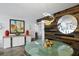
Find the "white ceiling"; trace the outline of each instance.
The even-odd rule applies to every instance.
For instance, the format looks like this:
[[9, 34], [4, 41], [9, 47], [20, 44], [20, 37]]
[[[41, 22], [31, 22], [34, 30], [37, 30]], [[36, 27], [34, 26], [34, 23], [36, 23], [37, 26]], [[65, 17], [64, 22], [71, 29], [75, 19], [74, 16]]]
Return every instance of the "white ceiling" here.
[[45, 12], [51, 13], [52, 14], [59, 11], [66, 9], [75, 5], [77, 5], [77, 3], [72, 4], [74, 3], [0, 3], [0, 14], [11, 16], [18, 17], [25, 19], [27, 19], [31, 20], [29, 19], [33, 20], [31, 19], [35, 20], [42, 17], [44, 16], [42, 14]]

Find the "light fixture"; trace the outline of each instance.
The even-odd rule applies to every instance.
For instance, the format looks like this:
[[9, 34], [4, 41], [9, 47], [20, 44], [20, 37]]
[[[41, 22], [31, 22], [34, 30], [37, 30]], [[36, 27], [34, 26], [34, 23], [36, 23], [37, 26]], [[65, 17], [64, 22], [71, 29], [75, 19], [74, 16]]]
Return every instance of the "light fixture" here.
[[46, 16], [53, 16], [49, 13], [45, 12], [46, 13], [43, 13], [44, 18]]
[[48, 16], [52, 18], [52, 20], [48, 21], [50, 20], [44, 20], [45, 25], [50, 25], [54, 20], [55, 19], [54, 16], [49, 13], [46, 12], [42, 14], [46, 17], [47, 16]]

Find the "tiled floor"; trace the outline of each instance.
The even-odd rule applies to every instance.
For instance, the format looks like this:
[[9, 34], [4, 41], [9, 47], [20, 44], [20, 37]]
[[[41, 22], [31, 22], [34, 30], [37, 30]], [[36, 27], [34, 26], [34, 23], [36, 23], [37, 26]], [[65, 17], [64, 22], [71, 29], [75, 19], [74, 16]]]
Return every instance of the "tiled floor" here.
[[25, 56], [24, 49], [24, 47], [22, 46], [18, 47], [11, 48], [5, 49], [1, 49], [0, 47], [0, 56]]

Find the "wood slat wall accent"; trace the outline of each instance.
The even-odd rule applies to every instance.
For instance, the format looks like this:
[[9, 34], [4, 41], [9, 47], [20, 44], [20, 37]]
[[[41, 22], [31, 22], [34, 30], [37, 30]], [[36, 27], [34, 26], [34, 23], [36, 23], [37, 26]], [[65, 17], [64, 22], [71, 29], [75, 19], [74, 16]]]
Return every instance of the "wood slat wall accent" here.
[[[45, 30], [48, 29], [48, 30], [47, 32], [46, 30], [46, 34], [48, 31], [53, 33], [55, 33], [55, 31], [53, 32], [53, 29], [58, 29], [57, 28], [57, 23], [60, 17], [62, 17], [64, 15], [72, 15], [76, 17], [78, 22], [78, 26], [74, 33], [75, 33], [75, 35], [73, 36], [78, 37], [79, 33], [79, 5], [77, 5], [75, 6], [70, 8], [56, 13], [54, 14], [55, 18], [55, 21], [50, 25], [49, 26], [45, 26]], [[56, 33], [59, 31], [57, 30], [56, 30], [57, 32]], [[52, 28], [52, 31], [49, 30], [51, 30]], [[76, 34], [76, 33], [77, 33], [78, 34]], [[51, 34], [50, 33], [50, 35], [51, 35]]]
[[79, 13], [79, 5], [76, 5], [76, 6], [66, 9], [62, 11], [60, 11], [56, 13], [54, 13], [55, 18], [56, 17], [60, 17], [64, 15], [69, 14], [73, 15]]

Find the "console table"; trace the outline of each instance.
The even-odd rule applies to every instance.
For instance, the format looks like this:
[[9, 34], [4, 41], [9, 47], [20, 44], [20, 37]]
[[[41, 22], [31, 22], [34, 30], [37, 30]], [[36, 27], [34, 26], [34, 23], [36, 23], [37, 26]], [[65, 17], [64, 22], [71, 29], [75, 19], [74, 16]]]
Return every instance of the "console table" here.
[[3, 48], [11, 48], [17, 46], [25, 45], [26, 43], [26, 36], [22, 35], [18, 36], [12, 35], [13, 36], [5, 37], [4, 35], [3, 40]]

